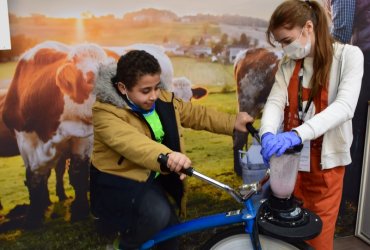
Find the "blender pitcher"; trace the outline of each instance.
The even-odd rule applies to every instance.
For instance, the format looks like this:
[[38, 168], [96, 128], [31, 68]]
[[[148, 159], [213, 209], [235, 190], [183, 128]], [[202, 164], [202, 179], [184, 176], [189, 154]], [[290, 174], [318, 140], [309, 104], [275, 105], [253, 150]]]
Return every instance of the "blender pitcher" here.
[[293, 192], [298, 172], [299, 165], [300, 159], [300, 151], [296, 150], [288, 150], [281, 156], [277, 158], [274, 154], [270, 159], [270, 185], [273, 195], [278, 198], [285, 199], [290, 198]]

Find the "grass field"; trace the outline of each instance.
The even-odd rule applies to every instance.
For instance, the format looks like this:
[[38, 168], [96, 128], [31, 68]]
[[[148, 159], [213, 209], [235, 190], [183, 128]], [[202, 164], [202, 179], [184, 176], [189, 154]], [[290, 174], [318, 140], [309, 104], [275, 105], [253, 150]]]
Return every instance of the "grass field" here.
[[10, 80], [11, 80], [14, 74], [16, 65], [16, 62], [9, 62], [7, 63], [1, 63], [0, 66], [0, 89], [2, 88], [6, 88], [9, 83], [10, 85]]
[[226, 65], [215, 63], [210, 62], [209, 59], [198, 59], [179, 57], [172, 57], [171, 60], [174, 66], [175, 76], [186, 76], [191, 80], [194, 85], [202, 85], [208, 87], [212, 92], [214, 88], [216, 92], [219, 92], [220, 88], [226, 85], [235, 88], [235, 81], [233, 75], [233, 65], [228, 64]]

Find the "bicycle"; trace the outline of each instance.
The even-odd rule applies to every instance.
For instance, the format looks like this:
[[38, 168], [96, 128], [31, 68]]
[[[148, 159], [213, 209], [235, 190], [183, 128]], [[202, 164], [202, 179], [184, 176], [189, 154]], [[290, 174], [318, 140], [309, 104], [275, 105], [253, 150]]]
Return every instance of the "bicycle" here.
[[[316, 231], [314, 232], [304, 232], [301, 238], [301, 232], [295, 233], [295, 228], [289, 228], [292, 224], [288, 221], [283, 221], [283, 224], [288, 225], [288, 231], [293, 237], [280, 233], [272, 233], [265, 229], [266, 223], [269, 219], [264, 216], [272, 217], [272, 223], [276, 223], [276, 217], [269, 212], [266, 213], [267, 201], [262, 203], [257, 213], [251, 198], [262, 190], [263, 185], [269, 180], [270, 174], [270, 169], [267, 169], [264, 177], [258, 181], [251, 183], [242, 185], [236, 190], [225, 184], [211, 178], [198, 172], [192, 167], [181, 171], [187, 175], [195, 177], [225, 191], [238, 202], [242, 204], [243, 208], [236, 210], [206, 216], [186, 221], [164, 229], [142, 245], [139, 250], [144, 250], [149, 249], [161, 242], [190, 233], [198, 232], [206, 229], [217, 228], [225, 226], [231, 226], [206, 241], [201, 248], [203, 250], [243, 250], [248, 249], [259, 250], [263, 249], [280, 250], [300, 249], [309, 250], [313, 250], [304, 240], [310, 239], [318, 235], [321, 230], [321, 221], [315, 214], [312, 218], [317, 221], [310, 225], [309, 231]], [[258, 142], [260, 142], [258, 132], [251, 124], [247, 124], [247, 129]], [[282, 215], [290, 220], [291, 218], [296, 219], [297, 217], [296, 211], [301, 209], [298, 207], [291, 213], [287, 213], [284, 209]], [[158, 160], [161, 165], [167, 166], [167, 155], [160, 155]], [[308, 211], [304, 211], [303, 216], [297, 220], [306, 223], [308, 218], [307, 215], [313, 215]], [[259, 227], [256, 218], [265, 226], [260, 226], [264, 234], [259, 234]], [[274, 232], [280, 229], [271, 224]], [[290, 198], [289, 204], [293, 203]], [[259, 212], [263, 210], [264, 214]]]
[[[183, 171], [189, 176], [194, 176], [199, 179], [209, 183], [229, 193], [233, 198], [245, 207], [238, 210], [215, 214], [198, 218], [183, 222], [165, 229], [160, 232], [141, 246], [141, 250], [149, 249], [157, 244], [166, 240], [187, 234], [211, 228], [215, 228], [223, 226], [236, 225], [217, 234], [206, 242], [200, 249], [224, 250], [253, 249], [311, 249], [304, 241], [288, 242], [266, 235], [259, 235], [256, 221], [255, 221], [257, 214], [252, 201], [251, 197], [255, 194], [261, 191], [262, 187], [269, 179], [269, 170], [266, 171], [266, 175], [260, 180], [256, 182], [240, 186], [238, 191], [234, 190], [233, 188], [196, 171], [192, 167]], [[159, 160], [162, 164], [166, 164], [168, 158], [164, 155], [160, 155]]]

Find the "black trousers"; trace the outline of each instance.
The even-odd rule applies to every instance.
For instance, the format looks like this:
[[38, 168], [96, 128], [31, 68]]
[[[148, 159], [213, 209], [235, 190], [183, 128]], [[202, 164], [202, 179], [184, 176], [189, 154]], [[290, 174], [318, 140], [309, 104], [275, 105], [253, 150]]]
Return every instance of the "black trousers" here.
[[[179, 223], [178, 217], [176, 215], [174, 208], [169, 201], [163, 189], [158, 181], [151, 176], [147, 182], [138, 182], [127, 178], [123, 178], [100, 172], [96, 168], [92, 167], [90, 181], [90, 197], [92, 213], [101, 220], [115, 229], [120, 232], [120, 247], [123, 249], [137, 249], [145, 242], [150, 239], [161, 230], [169, 226]], [[157, 249], [176, 250], [179, 244], [178, 239], [173, 239], [164, 242], [158, 245]]]
[[361, 91], [359, 97], [357, 106], [352, 120], [353, 134], [353, 140], [351, 150], [352, 163], [346, 168], [346, 172], [344, 180], [344, 186], [342, 204], [342, 210], [344, 206], [343, 202], [347, 200], [354, 201], [357, 205], [358, 199], [361, 179], [365, 142], [365, 137], [367, 120], [368, 108], [368, 102], [370, 99], [370, 51], [366, 51], [368, 52], [364, 52], [364, 73], [362, 81]]

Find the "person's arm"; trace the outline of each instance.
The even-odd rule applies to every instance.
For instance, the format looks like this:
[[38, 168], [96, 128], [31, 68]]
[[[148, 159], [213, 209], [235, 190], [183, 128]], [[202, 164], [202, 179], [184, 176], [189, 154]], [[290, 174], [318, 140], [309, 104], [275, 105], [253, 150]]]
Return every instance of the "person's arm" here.
[[332, 23], [331, 32], [334, 39], [340, 42], [344, 43], [348, 43], [351, 41], [353, 25], [354, 20], [355, 8], [355, 4], [356, 0], [331, 0], [332, 18]]
[[199, 105], [195, 105], [190, 102], [184, 102], [178, 99], [174, 99], [175, 105], [178, 110], [180, 117], [181, 124], [183, 127], [190, 128], [197, 130], [205, 130], [210, 132], [228, 135], [232, 135], [236, 119], [236, 115], [229, 114], [224, 112], [220, 112], [212, 108]]
[[241, 132], [247, 132], [246, 123], [253, 123], [254, 119], [246, 112], [240, 112], [236, 115], [218, 111], [212, 108], [199, 105], [194, 105], [190, 102], [184, 102], [175, 98], [176, 105], [179, 110], [181, 125], [185, 127], [190, 128], [197, 130], [205, 130], [213, 133], [229, 135], [233, 134], [234, 129]]
[[288, 84], [286, 78], [285, 80], [284, 74], [282, 68], [282, 62], [280, 62], [279, 67], [275, 75], [275, 81], [269, 95], [266, 103], [264, 107], [262, 116], [261, 121], [261, 126], [259, 132], [261, 137], [265, 133], [269, 132], [273, 134], [276, 134], [282, 122], [284, 109], [287, 103], [287, 95], [288, 93], [287, 88]]
[[348, 46], [344, 53], [341, 80], [334, 101], [325, 109], [311, 118], [303, 124], [293, 129], [297, 131], [303, 141], [315, 139], [327, 132], [327, 131], [336, 127], [351, 119], [353, 117], [361, 87], [361, 83], [363, 74], [363, 55], [360, 49], [354, 46]]

